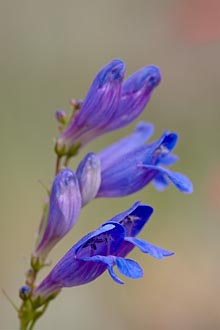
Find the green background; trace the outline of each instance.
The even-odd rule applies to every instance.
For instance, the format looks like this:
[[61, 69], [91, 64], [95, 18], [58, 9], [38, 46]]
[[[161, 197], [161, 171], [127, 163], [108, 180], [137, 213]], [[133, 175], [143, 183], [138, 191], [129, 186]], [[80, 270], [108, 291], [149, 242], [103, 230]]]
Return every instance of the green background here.
[[[49, 186], [53, 179], [55, 159], [53, 151], [54, 142], [58, 134], [54, 113], [59, 108], [70, 110], [68, 101], [71, 97], [84, 98], [92, 80], [99, 69], [114, 58], [123, 58], [127, 67], [127, 75], [148, 64], [156, 64], [161, 68], [163, 79], [153, 96], [141, 119], [155, 123], [155, 137], [159, 136], [166, 128], [179, 133], [180, 139], [176, 153], [180, 156], [180, 161], [174, 168], [189, 176], [194, 184], [194, 195], [185, 196], [172, 187], [160, 194], [151, 185], [135, 195], [121, 199], [96, 200], [82, 210], [81, 217], [76, 226], [51, 253], [50, 259], [54, 263], [83, 235], [117, 213], [127, 208], [136, 200], [152, 205], [156, 210], [150, 222], [143, 232], [141, 237], [155, 244], [175, 252], [175, 256], [159, 261], [135, 251], [132, 255], [143, 267], [145, 274], [143, 279], [136, 281], [125, 279], [125, 286], [116, 285], [106, 274], [88, 285], [64, 290], [50, 306], [47, 312], [35, 329], [59, 329], [152, 330], [193, 330], [220, 329], [219, 301], [220, 291], [220, 251], [219, 247], [220, 213], [220, 165], [219, 142], [220, 49], [219, 38], [205, 33], [213, 20], [201, 23], [198, 19], [201, 7], [193, 7], [190, 1], [153, 0], [149, 1], [102, 0], [86, 1], [66, 0], [12, 1], [0, 0], [0, 132], [1, 136], [0, 187], [0, 285], [18, 305], [17, 293], [24, 280], [24, 273], [28, 267], [30, 253], [33, 249], [45, 194], [40, 181]], [[71, 165], [74, 170], [79, 161], [87, 151], [98, 151], [132, 131], [136, 123], [132, 123], [128, 128], [104, 136], [87, 146]], [[16, 314], [0, 292], [0, 330], [18, 329]], [[202, 1], [210, 11], [209, 1]]]

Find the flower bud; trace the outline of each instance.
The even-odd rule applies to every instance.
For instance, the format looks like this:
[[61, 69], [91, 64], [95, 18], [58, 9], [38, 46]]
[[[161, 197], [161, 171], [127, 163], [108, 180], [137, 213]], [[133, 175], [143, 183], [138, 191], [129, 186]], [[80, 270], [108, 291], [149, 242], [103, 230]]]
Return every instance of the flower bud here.
[[161, 75], [160, 71], [158, 67], [153, 65], [149, 65], [139, 70], [132, 75], [127, 79], [126, 79], [122, 85], [122, 90], [121, 97], [118, 110], [115, 114], [108, 126], [107, 130], [109, 131], [117, 129], [127, 125], [138, 117], [142, 112], [148, 103], [152, 93], [156, 86], [157, 87], [161, 80]]
[[21, 287], [19, 291], [19, 295], [22, 300], [26, 300], [30, 297], [31, 293], [31, 288], [27, 285], [25, 285]]
[[117, 59], [112, 61], [100, 70], [100, 71], [95, 78], [89, 90], [87, 95], [82, 104], [81, 108], [65, 130], [58, 139], [57, 143], [60, 149], [65, 149], [67, 154], [75, 145], [84, 145], [99, 135], [98, 132], [100, 128], [108, 123], [115, 112], [118, 108], [118, 105], [121, 93], [121, 84], [124, 76], [125, 68], [124, 63], [120, 60]]
[[79, 187], [78, 180], [75, 173], [69, 169], [63, 169], [56, 177], [53, 183], [49, 203], [46, 207], [44, 213], [40, 226], [37, 244], [34, 255], [44, 260], [49, 252], [61, 238], [65, 236], [75, 224], [79, 216], [81, 208], [81, 196]]
[[56, 113], [56, 118], [58, 121], [59, 122], [62, 124], [66, 124], [67, 120], [67, 115], [65, 111], [63, 110], [57, 110]]
[[83, 206], [89, 203], [89, 202], [95, 198], [100, 186], [101, 180], [101, 174], [100, 161], [98, 157], [93, 153], [90, 153], [86, 155], [86, 156], [81, 162], [78, 167], [76, 173], [79, 183], [82, 200], [82, 206]]

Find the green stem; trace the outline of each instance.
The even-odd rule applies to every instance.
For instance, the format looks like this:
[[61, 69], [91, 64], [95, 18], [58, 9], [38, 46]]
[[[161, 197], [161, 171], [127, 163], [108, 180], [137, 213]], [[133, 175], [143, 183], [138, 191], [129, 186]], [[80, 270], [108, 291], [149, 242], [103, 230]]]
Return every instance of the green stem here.
[[61, 157], [59, 156], [57, 156], [56, 165], [55, 175], [57, 175], [59, 173], [61, 164]]
[[70, 157], [66, 156], [64, 164], [65, 167], [69, 167], [68, 166], [70, 160]]
[[32, 321], [28, 330], [33, 330], [33, 328], [36, 322], [45, 312], [48, 306], [49, 302], [46, 302], [41, 311], [36, 313], [33, 320]]
[[[20, 330], [33, 330], [34, 326], [37, 321], [45, 312], [48, 306], [49, 302], [48, 300], [43, 306], [41, 305], [34, 306], [34, 305], [31, 300], [30, 300], [23, 302], [23, 303], [21, 307], [19, 315], [20, 319]], [[38, 309], [42, 308], [41, 309], [41, 310]]]

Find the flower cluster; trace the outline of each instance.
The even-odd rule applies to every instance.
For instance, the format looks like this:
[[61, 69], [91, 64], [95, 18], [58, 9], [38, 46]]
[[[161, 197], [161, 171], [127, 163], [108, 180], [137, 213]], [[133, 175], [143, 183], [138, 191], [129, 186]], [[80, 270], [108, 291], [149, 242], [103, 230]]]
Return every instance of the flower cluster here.
[[[78, 220], [82, 207], [96, 198], [103, 197], [120, 197], [132, 194], [152, 183], [160, 191], [166, 189], [171, 183], [180, 191], [184, 193], [191, 193], [193, 188], [189, 179], [182, 174], [171, 170], [170, 166], [177, 162], [178, 158], [173, 152], [178, 140], [178, 134], [166, 130], [159, 138], [154, 141], [149, 142], [154, 130], [152, 123], [139, 122], [133, 133], [101, 151], [95, 154], [90, 152], [82, 159], [75, 172], [69, 168], [69, 160], [86, 144], [92, 140], [108, 132], [121, 128], [135, 120], [142, 112], [151, 98], [154, 89], [161, 82], [161, 74], [159, 68], [152, 65], [142, 68], [124, 81], [125, 65], [121, 60], [114, 60], [102, 68], [95, 78], [84, 100], [71, 100], [73, 112], [69, 118], [64, 110], [57, 110], [56, 115], [61, 133], [56, 143], [55, 149], [57, 156], [56, 175], [45, 204], [37, 239], [31, 262], [32, 267], [27, 275], [26, 285], [20, 289], [20, 296], [24, 301], [20, 311], [20, 318], [24, 325], [31, 322], [26, 315], [33, 315], [37, 318], [44, 312], [37, 310], [42, 306], [46, 307], [48, 303], [64, 287], [70, 287], [89, 283], [97, 278], [107, 270], [112, 279], [116, 282], [122, 284], [123, 282], [114, 271], [115, 266], [121, 274], [134, 279], [142, 277], [143, 271], [137, 262], [126, 257], [136, 247], [142, 252], [159, 259], [174, 254], [153, 245], [137, 237], [153, 213], [153, 207], [137, 202], [130, 208], [102, 224], [99, 228], [85, 236], [68, 251], [39, 285], [35, 286], [36, 273], [44, 266], [48, 255], [52, 248], [71, 230]], [[25, 302], [31, 298], [32, 305]]]

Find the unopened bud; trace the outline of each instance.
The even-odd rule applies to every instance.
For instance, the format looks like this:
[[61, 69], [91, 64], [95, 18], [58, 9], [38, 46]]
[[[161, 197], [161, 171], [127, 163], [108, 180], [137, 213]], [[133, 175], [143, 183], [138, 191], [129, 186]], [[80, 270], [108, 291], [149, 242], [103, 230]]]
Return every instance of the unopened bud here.
[[69, 101], [69, 102], [73, 109], [74, 110], [78, 110], [82, 107], [83, 101], [84, 100], [78, 99], [74, 99], [74, 98]]
[[19, 295], [22, 300], [26, 300], [30, 298], [31, 293], [31, 289], [28, 285], [24, 285], [24, 287], [23, 285], [19, 291]]
[[94, 154], [90, 153], [86, 155], [86, 156], [81, 162], [78, 167], [76, 172], [79, 182], [81, 195], [82, 197], [82, 205], [85, 205], [95, 198], [100, 186], [101, 180], [101, 170], [100, 161], [98, 157]]
[[58, 121], [59, 122], [62, 124], [66, 124], [67, 122], [67, 115], [65, 111], [63, 110], [57, 110], [56, 113], [56, 118]]

